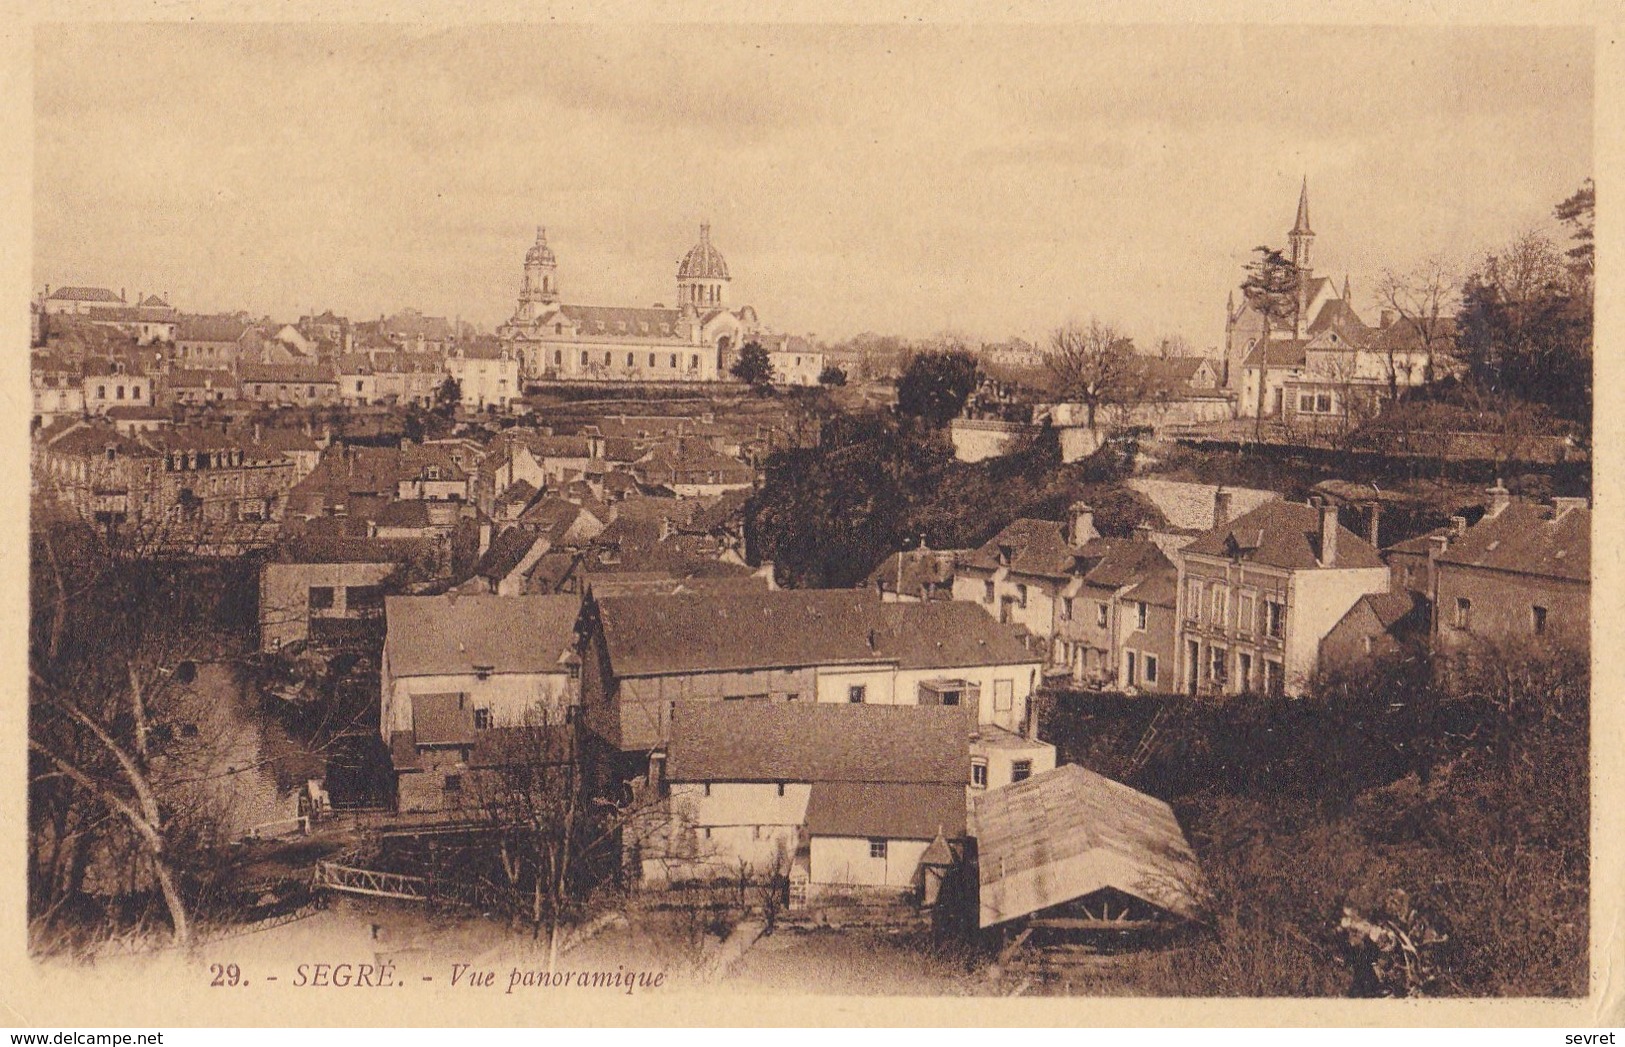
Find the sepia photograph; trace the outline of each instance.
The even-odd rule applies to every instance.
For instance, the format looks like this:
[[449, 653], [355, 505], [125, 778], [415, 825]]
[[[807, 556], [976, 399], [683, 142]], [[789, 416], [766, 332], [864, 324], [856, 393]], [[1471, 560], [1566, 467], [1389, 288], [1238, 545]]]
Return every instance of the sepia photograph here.
[[[39, 22], [29, 38], [28, 365], [26, 592], [15, 593], [26, 780], [8, 780], [24, 857], [9, 895], [30, 976], [136, 987], [164, 983], [229, 1024], [315, 1024], [340, 995], [375, 1025], [474, 1022], [550, 1025], [565, 1006], [662, 1024], [668, 998], [997, 998], [1003, 1018], [1059, 997], [1206, 1000], [1584, 1000], [1596, 992], [1595, 879], [1592, 678], [1593, 383], [1599, 27], [1582, 24], [373, 23]], [[707, 1023], [783, 1022], [761, 1008], [715, 1012]]]

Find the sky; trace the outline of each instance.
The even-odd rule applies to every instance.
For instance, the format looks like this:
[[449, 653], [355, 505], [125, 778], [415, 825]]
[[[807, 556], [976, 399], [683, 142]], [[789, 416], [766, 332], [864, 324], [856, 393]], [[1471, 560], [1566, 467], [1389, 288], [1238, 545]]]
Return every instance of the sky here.
[[1351, 277], [1356, 306], [1372, 320], [1377, 274], [1439, 255], [1467, 263], [1531, 227], [1553, 227], [1550, 210], [1592, 173], [1592, 31], [1554, 28], [1073, 26], [512, 26], [87, 25], [42, 27], [35, 33], [35, 287], [80, 284], [165, 294], [183, 311], [247, 310], [284, 319], [327, 308], [361, 319], [409, 307], [493, 326], [512, 313], [525, 251], [545, 224], [567, 303], [637, 305], [674, 300], [676, 266], [706, 220], [732, 272], [730, 303], [752, 304], [767, 327], [834, 340], [865, 330], [921, 338], [948, 331], [973, 339], [1036, 338], [1067, 320], [1107, 319], [1145, 343], [1178, 334], [1199, 348], [1222, 340], [1225, 300], [1256, 244], [1284, 247], [1303, 177], [1308, 179], [1317, 273]]

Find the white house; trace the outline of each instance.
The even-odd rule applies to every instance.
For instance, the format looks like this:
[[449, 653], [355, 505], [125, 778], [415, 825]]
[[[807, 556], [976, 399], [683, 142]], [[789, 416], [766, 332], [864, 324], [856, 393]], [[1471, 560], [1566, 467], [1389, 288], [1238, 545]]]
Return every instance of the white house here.
[[446, 595], [423, 597], [392, 596], [385, 599], [386, 635], [381, 666], [381, 735], [387, 744], [395, 733], [412, 731], [412, 696], [424, 694], [462, 694], [468, 696], [475, 728], [524, 725], [544, 714], [548, 723], [563, 723], [575, 703], [574, 630], [580, 601], [574, 596], [530, 596]]
[[938, 836], [956, 840], [963, 836], [968, 787], [967, 710], [945, 707], [757, 702], [684, 705], [675, 717], [666, 767], [670, 821], [665, 837], [641, 856], [646, 879], [655, 883], [694, 876], [781, 873], [813, 887], [851, 886], [905, 890], [918, 883], [922, 855]]

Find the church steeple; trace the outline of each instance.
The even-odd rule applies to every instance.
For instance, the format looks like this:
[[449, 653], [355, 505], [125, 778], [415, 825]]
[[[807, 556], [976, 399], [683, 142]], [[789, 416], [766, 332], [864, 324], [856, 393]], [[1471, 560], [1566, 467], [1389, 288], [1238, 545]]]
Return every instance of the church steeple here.
[[1310, 270], [1310, 249], [1315, 235], [1310, 226], [1307, 190], [1307, 179], [1305, 175], [1301, 188], [1295, 223], [1289, 234], [1289, 239], [1293, 264], [1306, 276]]
[[1346, 272], [1342, 293], [1342, 299], [1347, 304], [1352, 304], [1352, 299], [1350, 287], [1350, 282], [1348, 274]]

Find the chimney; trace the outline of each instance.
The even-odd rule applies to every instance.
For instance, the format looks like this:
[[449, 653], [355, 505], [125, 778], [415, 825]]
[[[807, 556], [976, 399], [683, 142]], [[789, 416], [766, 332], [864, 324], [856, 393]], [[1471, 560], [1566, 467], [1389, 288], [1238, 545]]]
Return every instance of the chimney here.
[[1450, 538], [1458, 538], [1465, 534], [1467, 527], [1467, 521], [1465, 516], [1455, 515], [1450, 518]]
[[1582, 497], [1553, 497], [1554, 519], [1560, 519], [1570, 511], [1574, 509], [1581, 509], [1589, 507], [1589, 499]]
[[1390, 309], [1385, 309], [1380, 311], [1380, 329], [1386, 329], [1392, 327], [1397, 320], [1397, 315], [1395, 311]]
[[1070, 505], [1070, 528], [1069, 539], [1072, 546], [1080, 546], [1099, 536], [1094, 527], [1092, 509], [1086, 502], [1078, 501]]
[[1232, 495], [1221, 486], [1216, 489], [1214, 499], [1214, 510], [1213, 527], [1218, 528], [1223, 526], [1231, 520], [1231, 507]]
[[1154, 528], [1149, 522], [1143, 521], [1135, 525], [1134, 532], [1134, 539], [1139, 542], [1149, 542], [1153, 540]]
[[1337, 559], [1337, 543], [1339, 527], [1337, 506], [1325, 500], [1319, 507], [1320, 526], [1321, 562], [1323, 566], [1335, 566]]
[[1373, 501], [1370, 511], [1369, 530], [1369, 540], [1373, 548], [1381, 549], [1379, 540], [1381, 505], [1380, 501]]
[[1486, 514], [1489, 518], [1497, 516], [1507, 508], [1511, 501], [1510, 493], [1498, 476], [1493, 487], [1487, 490], [1490, 499]]
[[1451, 537], [1444, 535], [1434, 535], [1430, 537], [1427, 555], [1426, 598], [1431, 614], [1436, 621], [1430, 622], [1430, 627], [1436, 626], [1437, 610], [1436, 606], [1438, 571], [1438, 559], [1447, 550]]
[[478, 546], [477, 557], [483, 557], [489, 549], [492, 537], [492, 527], [490, 521], [484, 521], [479, 524], [478, 533]]

